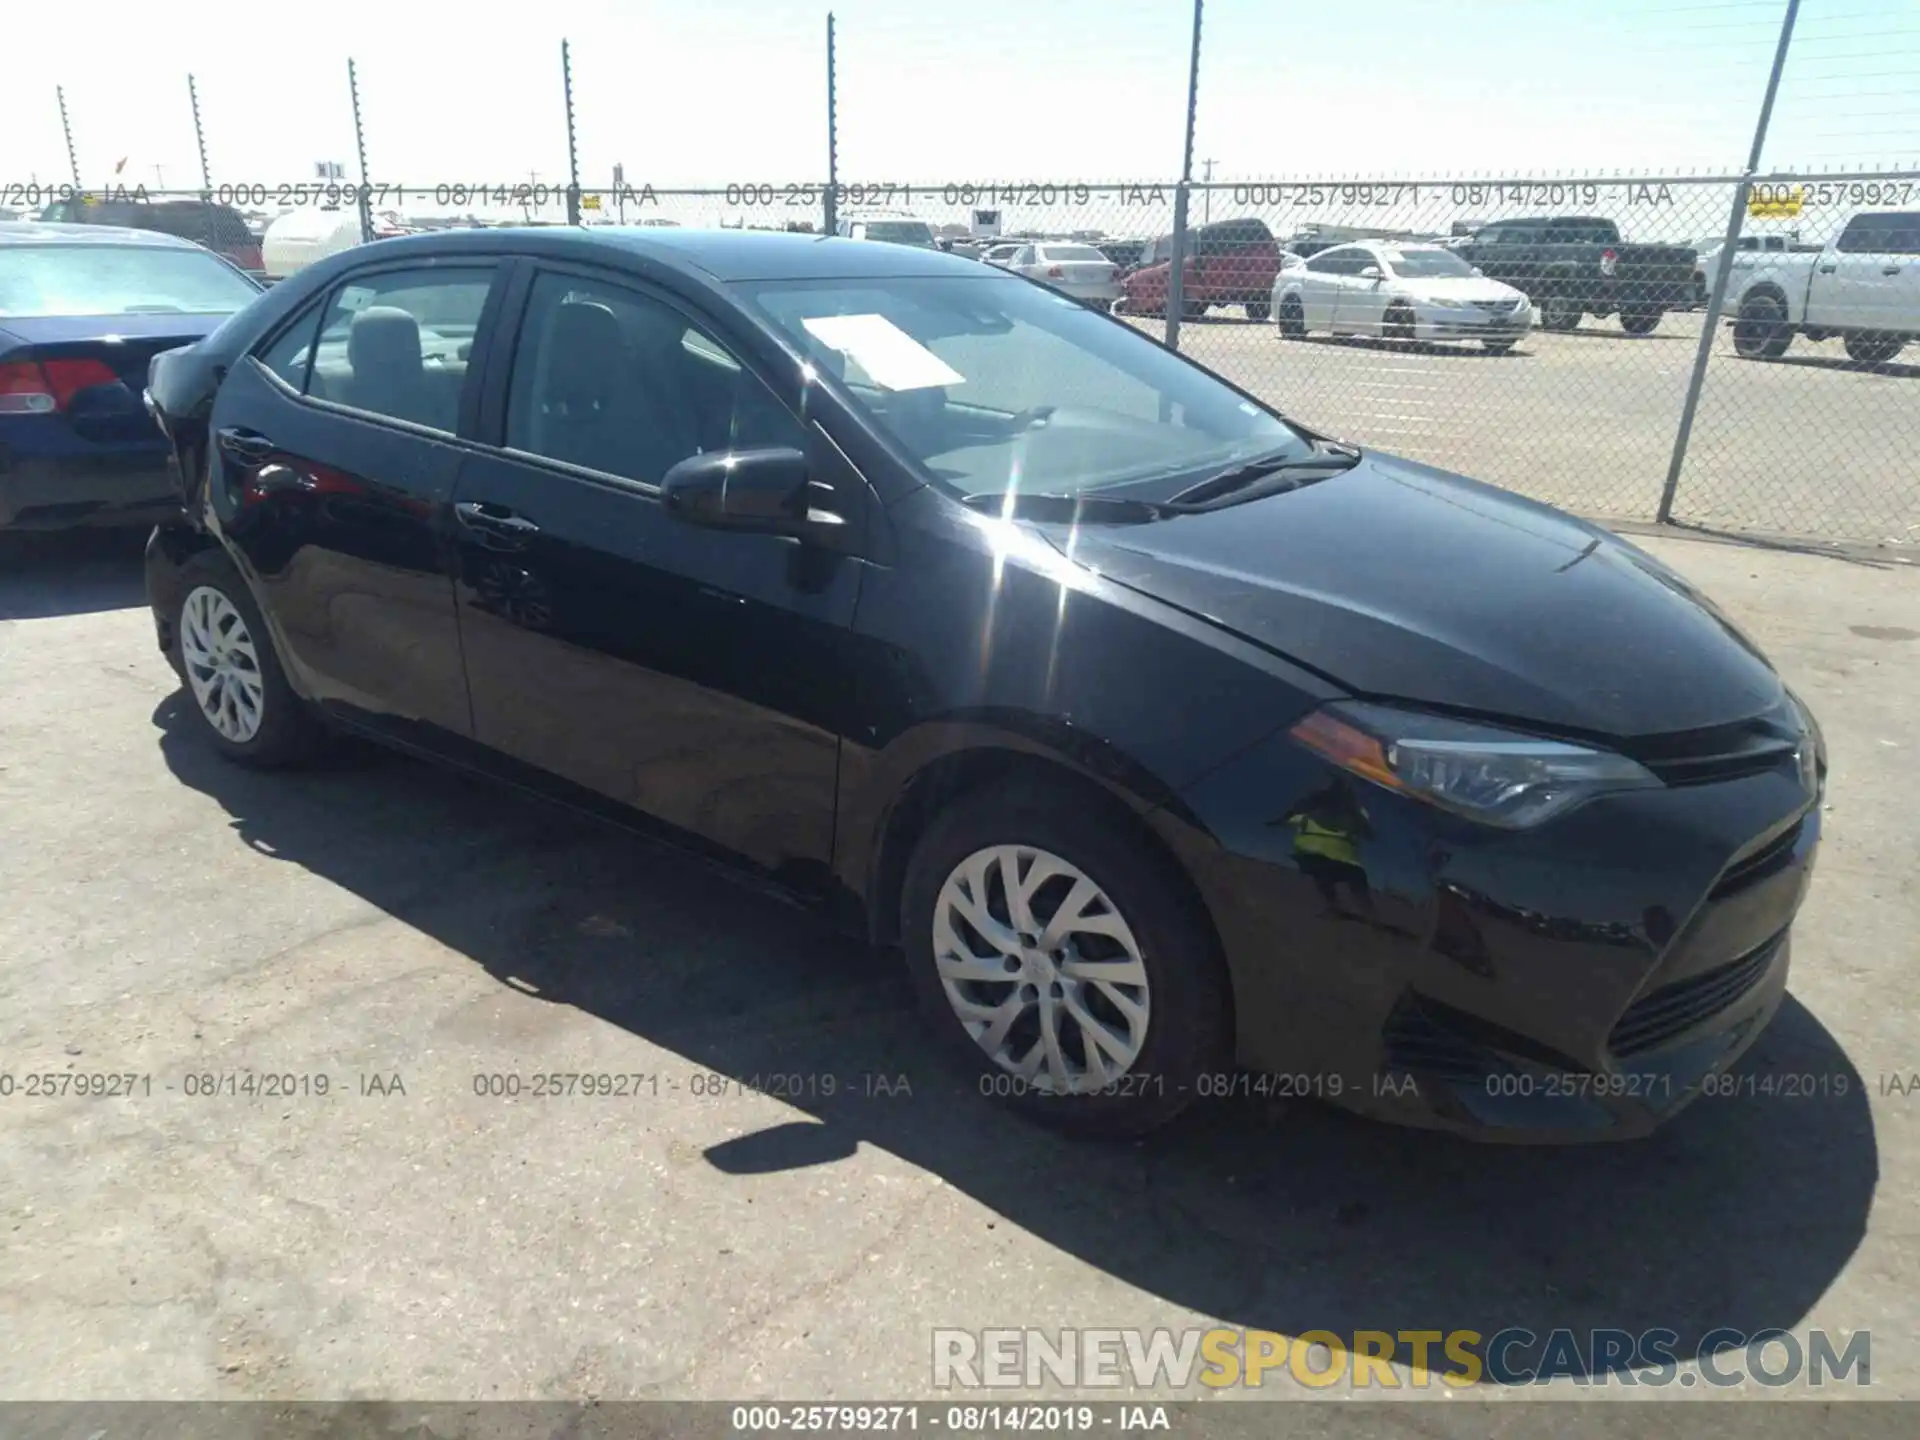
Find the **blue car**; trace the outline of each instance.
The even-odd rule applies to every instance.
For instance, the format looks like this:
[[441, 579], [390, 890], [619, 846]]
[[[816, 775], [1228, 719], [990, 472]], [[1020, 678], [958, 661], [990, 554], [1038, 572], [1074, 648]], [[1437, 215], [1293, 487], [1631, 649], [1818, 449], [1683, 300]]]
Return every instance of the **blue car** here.
[[180, 496], [168, 470], [168, 448], [143, 406], [149, 362], [156, 354], [200, 340], [259, 295], [261, 287], [225, 259], [189, 241], [149, 231], [87, 225], [0, 223], [0, 529], [57, 529], [83, 525], [146, 525], [179, 510]]

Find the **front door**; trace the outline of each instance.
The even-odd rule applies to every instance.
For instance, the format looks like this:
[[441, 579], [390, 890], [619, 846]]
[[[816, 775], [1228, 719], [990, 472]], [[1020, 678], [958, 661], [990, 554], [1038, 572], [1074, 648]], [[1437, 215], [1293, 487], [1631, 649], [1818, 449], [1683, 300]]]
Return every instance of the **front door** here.
[[486, 337], [483, 319], [498, 267], [488, 263], [413, 263], [350, 274], [229, 373], [215, 404], [214, 508], [223, 532], [241, 556], [297, 686], [321, 705], [374, 728], [470, 733], [470, 719], [455, 620], [446, 525], [460, 454], [454, 440], [475, 398], [467, 384], [470, 360]]
[[510, 757], [616, 800], [800, 882], [830, 862], [841, 720], [853, 693], [847, 647], [862, 562], [773, 536], [699, 529], [667, 515], [657, 485], [673, 463], [703, 451], [778, 445], [811, 450], [808, 430], [768, 387], [674, 301], [626, 282], [555, 269], [535, 271], [489, 429], [497, 443], [467, 458], [453, 500], [459, 547], [458, 607], [477, 739]]

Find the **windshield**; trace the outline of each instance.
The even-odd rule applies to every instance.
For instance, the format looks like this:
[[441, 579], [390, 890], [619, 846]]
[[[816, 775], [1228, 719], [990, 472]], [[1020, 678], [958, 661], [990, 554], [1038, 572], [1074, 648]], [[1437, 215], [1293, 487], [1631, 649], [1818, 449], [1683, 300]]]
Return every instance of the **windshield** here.
[[932, 247], [935, 243], [931, 228], [923, 222], [911, 221], [892, 222], [867, 222], [865, 232], [867, 240]]
[[77, 244], [69, 245], [0, 247], [0, 316], [108, 315], [147, 313], [229, 314], [241, 309], [260, 294], [259, 289], [225, 262], [202, 250], [170, 247]]
[[1129, 498], [1164, 499], [1205, 474], [1252, 457], [1309, 453], [1309, 442], [1287, 424], [1146, 337], [1058, 293], [983, 271], [978, 277], [740, 282], [744, 297], [826, 371], [842, 380], [853, 398], [927, 474], [962, 495], [1006, 492], [1071, 494], [1123, 486]]
[[1476, 272], [1472, 266], [1450, 251], [1436, 249], [1386, 252], [1385, 257], [1396, 275], [1408, 278], [1471, 278]]

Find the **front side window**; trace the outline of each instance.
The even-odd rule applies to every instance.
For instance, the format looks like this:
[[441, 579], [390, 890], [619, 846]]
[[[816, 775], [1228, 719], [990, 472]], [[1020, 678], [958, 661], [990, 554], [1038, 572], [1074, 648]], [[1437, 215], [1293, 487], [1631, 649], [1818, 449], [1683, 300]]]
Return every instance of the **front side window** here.
[[482, 313], [494, 274], [492, 266], [421, 267], [354, 276], [335, 289], [330, 297], [308, 372], [306, 394], [365, 411], [451, 433], [457, 429], [460, 405]]
[[1127, 487], [1127, 494], [1149, 499], [1181, 489], [1182, 480], [1255, 455], [1306, 452], [1308, 443], [1285, 422], [1149, 339], [1055, 292], [982, 271], [977, 277], [738, 282], [742, 297], [843, 388], [925, 473], [962, 496], [1017, 491], [1062, 494]]
[[1359, 251], [1344, 248], [1320, 252], [1306, 262], [1305, 268], [1314, 272], [1338, 275], [1351, 275], [1356, 273], [1363, 260], [1370, 261], [1371, 257]]
[[505, 444], [515, 450], [654, 486], [673, 465], [696, 454], [731, 449], [804, 445], [804, 431], [790, 411], [721, 344], [663, 302], [623, 286], [550, 273], [541, 275], [532, 289], [515, 352], [509, 390]]
[[106, 316], [144, 314], [232, 314], [259, 296], [260, 289], [224, 261], [201, 249], [168, 245], [112, 245], [79, 243], [0, 247], [0, 316]]

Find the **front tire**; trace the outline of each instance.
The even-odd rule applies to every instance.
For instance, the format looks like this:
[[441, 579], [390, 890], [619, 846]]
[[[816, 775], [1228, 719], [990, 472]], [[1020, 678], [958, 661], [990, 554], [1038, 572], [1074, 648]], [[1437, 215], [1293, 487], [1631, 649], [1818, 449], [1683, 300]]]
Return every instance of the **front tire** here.
[[1620, 315], [1620, 322], [1624, 331], [1632, 335], [1643, 335], [1652, 333], [1660, 323], [1663, 312], [1657, 309], [1636, 308], [1631, 310], [1623, 310]]
[[913, 853], [902, 894], [902, 923], [910, 975], [923, 1011], [957, 1064], [987, 1093], [1032, 1117], [1073, 1134], [1140, 1135], [1172, 1121], [1195, 1098], [1200, 1076], [1224, 1068], [1232, 1059], [1228, 988], [1208, 924], [1167, 868], [1097, 797], [1074, 788], [1009, 784], [960, 800], [936, 817]]
[[1561, 332], [1570, 332], [1578, 327], [1584, 311], [1571, 297], [1560, 295], [1549, 295], [1542, 303], [1541, 328]]
[[1733, 329], [1733, 343], [1736, 353], [1745, 358], [1776, 359], [1785, 353], [1791, 342], [1793, 331], [1787, 323], [1785, 307], [1777, 297], [1764, 293], [1747, 297], [1741, 304]]
[[181, 675], [189, 713], [202, 738], [226, 760], [261, 768], [291, 767], [311, 759], [324, 743], [324, 731], [310, 707], [294, 693], [287, 681], [263, 619], [247, 585], [221, 551], [213, 550], [194, 555], [185, 565], [173, 622], [173, 652], [169, 657]]
[[1245, 314], [1249, 320], [1257, 323], [1266, 321], [1271, 313], [1271, 306], [1270, 301], [1246, 301], [1244, 305]]
[[1403, 305], [1395, 305], [1388, 308], [1383, 317], [1382, 332], [1384, 338], [1398, 342], [1413, 342], [1416, 338], [1416, 318], [1412, 309]]

